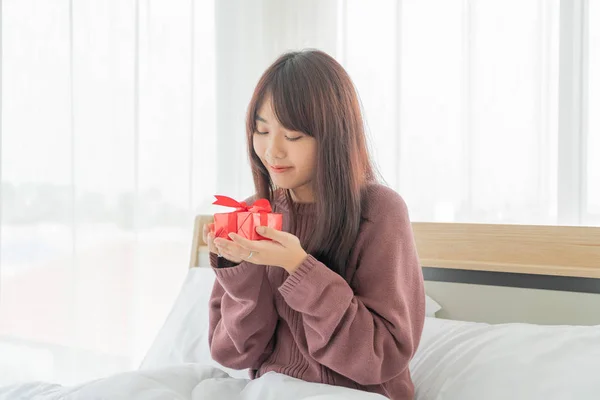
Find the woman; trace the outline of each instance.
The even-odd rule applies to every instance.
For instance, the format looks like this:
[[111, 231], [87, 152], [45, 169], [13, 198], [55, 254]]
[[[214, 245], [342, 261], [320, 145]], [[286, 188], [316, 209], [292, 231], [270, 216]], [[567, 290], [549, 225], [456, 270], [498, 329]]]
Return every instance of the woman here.
[[308, 381], [348, 387], [382, 394], [392, 399], [411, 399], [415, 393], [408, 366], [419, 344], [424, 322], [425, 298], [422, 275], [405, 202], [396, 192], [378, 183], [369, 157], [358, 97], [348, 74], [333, 58], [318, 50], [285, 53], [269, 67], [260, 79], [250, 103], [247, 116], [248, 149], [257, 196], [247, 200], [250, 205], [254, 198], [268, 198], [283, 216], [283, 231], [258, 227], [257, 232], [273, 241], [250, 241], [235, 234], [230, 235], [231, 241], [216, 237], [205, 226], [204, 235], [211, 252], [211, 263], [217, 277], [210, 301], [209, 341], [213, 358], [224, 366], [237, 369], [250, 368], [252, 379], [273, 371]]

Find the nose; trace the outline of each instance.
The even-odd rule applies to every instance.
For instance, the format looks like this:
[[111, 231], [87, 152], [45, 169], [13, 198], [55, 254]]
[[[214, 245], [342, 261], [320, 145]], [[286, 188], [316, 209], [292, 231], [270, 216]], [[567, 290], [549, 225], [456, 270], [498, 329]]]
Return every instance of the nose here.
[[282, 140], [282, 135], [275, 134], [270, 135], [265, 154], [267, 158], [277, 159], [281, 159], [285, 158], [285, 146]]

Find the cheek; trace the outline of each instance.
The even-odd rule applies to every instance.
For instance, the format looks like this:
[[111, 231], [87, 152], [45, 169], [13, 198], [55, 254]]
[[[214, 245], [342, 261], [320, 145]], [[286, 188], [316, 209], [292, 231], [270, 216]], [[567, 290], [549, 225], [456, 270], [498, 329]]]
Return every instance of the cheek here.
[[257, 140], [257, 139], [255, 136], [253, 139], [253, 147], [254, 151], [258, 156], [259, 158], [263, 159], [264, 153], [264, 147], [261, 140]]
[[311, 144], [302, 150], [302, 151], [297, 158], [300, 162], [302, 166], [303, 171], [308, 174], [314, 174], [316, 167], [316, 158], [317, 158], [315, 146]]

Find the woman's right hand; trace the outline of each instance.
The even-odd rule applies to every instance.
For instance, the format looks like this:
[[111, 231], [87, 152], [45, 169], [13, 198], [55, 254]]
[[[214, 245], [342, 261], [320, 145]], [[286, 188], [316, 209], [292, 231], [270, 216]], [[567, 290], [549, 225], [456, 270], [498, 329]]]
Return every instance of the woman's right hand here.
[[203, 240], [208, 246], [210, 252], [218, 255], [224, 258], [233, 263], [238, 264], [245, 260], [237, 258], [229, 254], [219, 254], [219, 251], [216, 246], [214, 242], [215, 238], [212, 227], [215, 224], [204, 224], [203, 227]]
[[204, 224], [203, 227], [203, 240], [208, 246], [210, 252], [218, 255], [218, 251], [214, 243], [214, 233], [212, 233], [212, 226], [215, 224]]

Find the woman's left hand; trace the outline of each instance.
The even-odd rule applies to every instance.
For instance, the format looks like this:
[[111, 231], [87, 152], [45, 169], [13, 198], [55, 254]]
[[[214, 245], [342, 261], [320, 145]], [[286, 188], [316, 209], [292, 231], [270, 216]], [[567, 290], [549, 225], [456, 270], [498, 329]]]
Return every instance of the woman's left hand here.
[[238, 257], [255, 264], [269, 265], [281, 267], [291, 274], [296, 270], [308, 255], [301, 245], [299, 239], [295, 235], [268, 227], [259, 226], [255, 230], [261, 235], [273, 241], [255, 241], [249, 240], [235, 233], [230, 233], [229, 237], [234, 241], [232, 242], [222, 239], [215, 240], [215, 244], [222, 253], [232, 255]]

